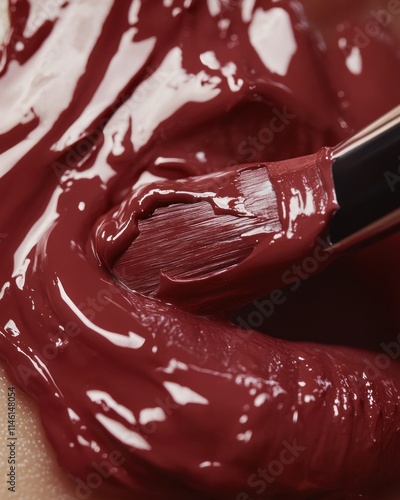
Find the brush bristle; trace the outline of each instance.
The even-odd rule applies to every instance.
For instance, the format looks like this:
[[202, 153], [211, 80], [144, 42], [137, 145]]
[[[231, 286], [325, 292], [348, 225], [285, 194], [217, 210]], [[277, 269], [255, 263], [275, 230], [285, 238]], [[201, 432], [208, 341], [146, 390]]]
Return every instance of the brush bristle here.
[[171, 279], [183, 279], [188, 280], [207, 276], [226, 269], [243, 261], [253, 250], [259, 234], [279, 231], [281, 227], [275, 193], [272, 188], [265, 168], [255, 168], [238, 173], [233, 179], [236, 194], [241, 195], [233, 198], [228, 193], [232, 185], [218, 190], [218, 199], [229, 199], [230, 206], [241, 206], [235, 213], [218, 213], [208, 201], [198, 201], [194, 203], [180, 203], [157, 208], [150, 217], [138, 222], [139, 235], [116, 264], [114, 270], [115, 275], [130, 288], [147, 295], [154, 294], [158, 289], [161, 271]]

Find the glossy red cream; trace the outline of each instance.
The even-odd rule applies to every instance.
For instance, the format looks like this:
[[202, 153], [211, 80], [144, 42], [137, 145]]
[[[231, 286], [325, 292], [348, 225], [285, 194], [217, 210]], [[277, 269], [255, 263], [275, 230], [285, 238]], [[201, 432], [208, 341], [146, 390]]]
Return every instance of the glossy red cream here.
[[[400, 318], [395, 304], [399, 297], [398, 236], [338, 261], [331, 269], [314, 277], [302, 264], [286, 269], [288, 291], [234, 314], [236, 291], [215, 297], [225, 314], [206, 318], [130, 290], [113, 276], [112, 266], [131, 243], [138, 220], [162, 204], [194, 198], [191, 192], [180, 193], [175, 180], [210, 174], [216, 185], [208, 187], [215, 207], [219, 179], [250, 164], [273, 164], [268, 176], [284, 183], [284, 169], [309, 160], [285, 160], [309, 155], [344, 138], [398, 103], [400, 72], [398, 49], [388, 28], [361, 48], [351, 44], [360, 20], [350, 15], [324, 38], [310, 27], [299, 2], [135, 1], [118, 0], [55, 2], [50, 10], [38, 2], [10, 2], [11, 30], [1, 53], [0, 97], [1, 199], [0, 335], [1, 355], [13, 380], [37, 401], [43, 424], [61, 466], [77, 481], [77, 496], [87, 498], [100, 487], [114, 498], [173, 499], [327, 498], [332, 494], [339, 498], [376, 498], [387, 486], [396, 485], [400, 464], [400, 338], [396, 337]], [[321, 196], [320, 214], [316, 208], [303, 216], [302, 224], [315, 232], [336, 207], [334, 198]], [[91, 481], [103, 463], [114, 465], [111, 476], [97, 488]], [[255, 325], [254, 308], [272, 302], [276, 310]], [[285, 218], [270, 216], [287, 232]], [[234, 315], [237, 325], [226, 320], [226, 309]], [[243, 329], [251, 325], [267, 333]], [[275, 194], [284, 198], [285, 186]], [[156, 185], [139, 188], [150, 180]], [[246, 287], [246, 272], [240, 278]]]
[[[97, 228], [93, 243], [104, 263], [122, 282], [132, 290], [176, 304], [189, 311], [207, 314], [230, 310], [266, 293], [285, 286], [284, 272], [295, 262], [319, 257], [322, 262], [331, 259], [324, 249], [330, 246], [328, 232], [330, 220], [338, 208], [332, 176], [332, 156], [330, 148], [323, 148], [317, 154], [274, 163], [242, 165], [220, 173], [149, 185], [136, 192], [122, 205], [119, 214], [111, 211]], [[122, 253], [116, 262], [106, 254], [110, 239]], [[126, 241], [132, 242], [125, 253]], [[316, 250], [322, 244], [323, 249]]]

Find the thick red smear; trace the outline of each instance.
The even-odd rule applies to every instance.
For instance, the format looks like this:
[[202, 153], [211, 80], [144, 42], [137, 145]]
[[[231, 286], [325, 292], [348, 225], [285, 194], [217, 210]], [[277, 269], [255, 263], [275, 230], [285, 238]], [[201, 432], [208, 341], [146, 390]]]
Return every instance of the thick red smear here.
[[[191, 311], [213, 313], [242, 305], [254, 298], [289, 284], [284, 280], [285, 273], [292, 263], [314, 256], [316, 246], [325, 238], [323, 246], [328, 247], [327, 230], [331, 217], [337, 208], [332, 179], [330, 149], [324, 148], [318, 154], [283, 162], [236, 167], [217, 177], [212, 175], [150, 185], [136, 193], [122, 205], [122, 211], [117, 215], [118, 227], [116, 232], [114, 211], [108, 214], [95, 233], [102, 239], [95, 239], [94, 245], [103, 261], [127, 287], [135, 291], [171, 302]], [[102, 251], [106, 252], [110, 239], [122, 250], [127, 239], [133, 239], [132, 244], [116, 263], [107, 261], [107, 253], [102, 259]], [[321, 260], [326, 261], [330, 256], [322, 251]], [[130, 218], [123, 231], [118, 229]]]
[[[97, 464], [119, 451], [122, 459], [112, 476], [101, 485], [114, 497], [123, 495], [145, 499], [186, 499], [266, 497], [299, 498], [312, 494], [370, 492], [397, 480], [400, 463], [400, 371], [397, 362], [376, 366], [376, 354], [354, 349], [280, 340], [255, 332], [246, 332], [221, 319], [211, 320], [185, 313], [161, 301], [132, 292], [117, 282], [103, 263], [114, 262], [131, 243], [133, 222], [161, 197], [159, 191], [148, 195], [134, 213], [126, 208], [143, 171], [172, 180], [214, 172], [231, 164], [263, 163], [308, 155], [335, 143], [397, 103], [400, 67], [391, 38], [374, 38], [364, 53], [361, 78], [377, 88], [372, 111], [368, 95], [349, 71], [333, 40], [317, 45], [298, 2], [256, 2], [251, 13], [236, 4], [210, 14], [207, 1], [176, 2], [170, 7], [154, 2], [140, 2], [83, 0], [64, 4], [47, 22], [25, 0], [10, 4], [13, 28], [2, 54], [0, 89], [1, 204], [0, 332], [1, 354], [13, 379], [37, 400], [46, 432], [63, 468], [84, 482]], [[352, 307], [384, 284], [387, 300], [379, 301], [381, 323], [370, 320], [377, 314], [371, 306], [360, 314], [379, 339], [391, 335], [400, 322], [395, 307], [398, 296], [398, 237], [338, 263], [337, 277], [346, 270], [363, 275], [365, 286], [335, 312], [342, 321], [335, 331], [357, 339], [360, 323], [353, 322]], [[336, 305], [347, 284], [321, 273], [316, 303], [307, 309], [303, 291], [295, 299], [297, 310], [315, 319], [326, 305]], [[289, 446], [295, 459], [271, 482], [256, 483], [259, 469], [266, 469]], [[303, 329], [300, 315], [284, 318], [294, 336]], [[345, 81], [348, 105], [339, 96]], [[284, 172], [268, 172], [277, 180]], [[324, 341], [324, 327], [318, 333]]]

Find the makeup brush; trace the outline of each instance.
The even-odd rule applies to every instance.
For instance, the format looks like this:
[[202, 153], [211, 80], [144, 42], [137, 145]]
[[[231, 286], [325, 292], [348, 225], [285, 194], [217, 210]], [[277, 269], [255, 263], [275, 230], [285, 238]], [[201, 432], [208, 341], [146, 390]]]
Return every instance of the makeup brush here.
[[140, 293], [165, 300], [191, 311], [210, 314], [234, 308], [262, 295], [289, 285], [293, 275], [320, 271], [328, 265], [330, 256], [367, 243], [396, 229], [400, 224], [400, 191], [396, 185], [400, 180], [400, 106], [335, 148], [323, 148], [316, 154], [281, 162], [241, 165], [220, 173], [149, 185], [136, 192], [127, 207], [135, 204], [142, 209], [131, 216], [131, 239], [112, 266], [112, 272], [127, 287]]

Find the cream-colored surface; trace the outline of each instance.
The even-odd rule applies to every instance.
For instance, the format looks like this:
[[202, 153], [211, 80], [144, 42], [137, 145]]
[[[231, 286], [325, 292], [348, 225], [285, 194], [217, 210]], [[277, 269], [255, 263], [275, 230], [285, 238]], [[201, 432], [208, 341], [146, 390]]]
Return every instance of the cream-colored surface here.
[[0, 43], [5, 38], [8, 28], [9, 22], [8, 18], [7, 5], [7, 0], [0, 0]]
[[16, 493], [8, 492], [7, 475], [9, 471], [7, 462], [8, 454], [6, 437], [8, 436], [7, 423], [7, 404], [8, 388], [11, 384], [3, 371], [0, 367], [0, 499], [6, 499], [31, 500], [54, 499], [64, 500], [76, 498], [75, 489], [72, 483], [58, 467], [54, 455], [45, 438], [38, 420], [37, 411], [32, 401], [21, 391], [16, 389], [17, 406], [15, 412], [16, 420]]

